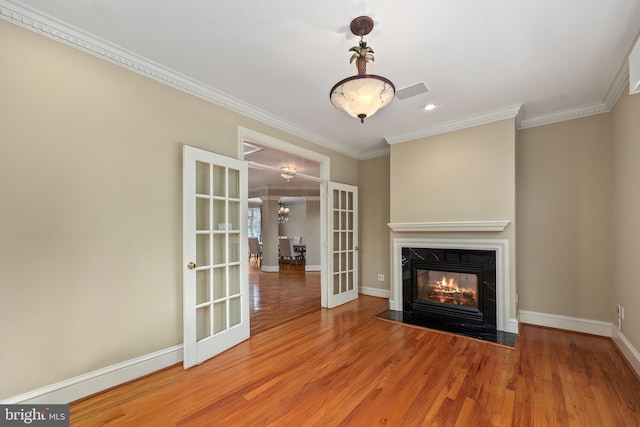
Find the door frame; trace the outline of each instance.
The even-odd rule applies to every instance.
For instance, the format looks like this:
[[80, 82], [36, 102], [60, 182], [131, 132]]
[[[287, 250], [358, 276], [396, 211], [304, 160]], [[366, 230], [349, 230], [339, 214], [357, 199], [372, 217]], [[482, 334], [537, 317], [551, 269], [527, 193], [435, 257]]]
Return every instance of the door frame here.
[[320, 229], [321, 243], [320, 259], [321, 267], [321, 307], [328, 307], [329, 277], [327, 272], [328, 256], [328, 221], [327, 217], [328, 207], [328, 195], [327, 190], [330, 179], [330, 158], [325, 155], [278, 139], [238, 125], [237, 130], [238, 141], [237, 139], [237, 158], [244, 161], [244, 142], [252, 142], [300, 156], [316, 162], [320, 164], [320, 192], [320, 219], [321, 231]]

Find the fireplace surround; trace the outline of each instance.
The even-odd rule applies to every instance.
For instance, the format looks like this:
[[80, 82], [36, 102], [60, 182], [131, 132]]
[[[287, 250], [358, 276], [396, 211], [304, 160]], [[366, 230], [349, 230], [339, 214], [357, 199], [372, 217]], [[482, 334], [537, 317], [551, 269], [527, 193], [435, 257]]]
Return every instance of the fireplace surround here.
[[447, 249], [437, 248], [402, 247], [402, 277], [403, 297], [402, 316], [404, 322], [433, 328], [493, 341], [497, 340], [496, 301], [496, 250]]
[[511, 298], [510, 285], [509, 240], [505, 239], [442, 238], [431, 238], [398, 236], [393, 238], [392, 259], [392, 290], [389, 310], [402, 313], [403, 309], [403, 278], [402, 257], [403, 248], [421, 248], [425, 249], [434, 248], [444, 250], [448, 249], [459, 250], [491, 251], [495, 253], [495, 326], [497, 331], [518, 334], [518, 325], [516, 320], [511, 318], [510, 311]]

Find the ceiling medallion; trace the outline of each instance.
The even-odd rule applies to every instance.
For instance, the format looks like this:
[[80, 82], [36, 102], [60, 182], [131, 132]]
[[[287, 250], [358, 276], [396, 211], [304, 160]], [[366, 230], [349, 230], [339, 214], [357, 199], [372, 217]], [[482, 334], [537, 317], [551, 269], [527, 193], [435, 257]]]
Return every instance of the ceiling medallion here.
[[365, 118], [372, 116], [380, 109], [388, 105], [393, 99], [395, 92], [395, 85], [387, 78], [366, 73], [366, 66], [368, 61], [374, 61], [373, 49], [363, 40], [363, 36], [371, 32], [374, 25], [373, 19], [367, 16], [356, 17], [351, 23], [350, 28], [353, 34], [360, 37], [359, 45], [348, 49], [354, 52], [350, 60], [351, 64], [355, 59], [358, 72], [356, 76], [346, 78], [334, 85], [330, 92], [330, 98], [333, 105], [353, 117], [359, 118], [362, 124]]

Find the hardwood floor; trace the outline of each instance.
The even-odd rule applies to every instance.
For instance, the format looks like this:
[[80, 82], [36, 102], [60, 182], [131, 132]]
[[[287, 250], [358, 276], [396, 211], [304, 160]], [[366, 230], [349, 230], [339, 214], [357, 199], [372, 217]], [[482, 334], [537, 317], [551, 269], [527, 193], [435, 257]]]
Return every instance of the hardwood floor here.
[[321, 305], [320, 284], [320, 272], [305, 272], [305, 266], [301, 264], [281, 264], [279, 273], [264, 273], [260, 271], [257, 261], [254, 259], [249, 262], [250, 326], [250, 332], [252, 336], [273, 328], [310, 312], [320, 310]]
[[638, 426], [640, 422], [640, 383], [609, 339], [523, 325], [516, 350], [463, 337], [376, 319], [374, 315], [388, 308], [388, 300], [361, 295], [358, 300], [332, 310], [315, 310], [278, 327], [259, 334], [205, 363], [187, 371], [175, 366], [71, 405], [71, 426], [156, 426], [332, 426], [336, 425], [363, 426], [373, 425], [408, 426]]

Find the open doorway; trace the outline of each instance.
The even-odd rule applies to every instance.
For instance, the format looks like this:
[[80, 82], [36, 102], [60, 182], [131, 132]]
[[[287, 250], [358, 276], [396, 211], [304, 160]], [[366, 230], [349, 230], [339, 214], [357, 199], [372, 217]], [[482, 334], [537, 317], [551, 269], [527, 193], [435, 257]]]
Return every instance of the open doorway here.
[[[312, 265], [317, 256], [310, 256], [300, 249], [306, 249], [308, 243], [319, 245], [315, 236], [320, 230], [310, 234], [310, 228], [319, 228], [319, 221], [313, 219], [319, 215], [319, 202], [307, 203], [304, 197], [292, 197], [284, 196], [278, 198], [279, 205], [287, 210], [286, 216], [278, 214], [277, 229], [278, 247], [285, 247], [291, 237], [297, 236], [298, 243], [295, 248], [300, 250], [298, 257], [276, 260], [277, 266], [265, 266], [261, 257], [250, 254], [248, 266], [250, 318], [250, 333], [254, 335], [281, 325], [303, 315], [321, 309], [320, 265]], [[263, 205], [259, 197], [250, 199], [249, 238], [264, 244], [262, 240], [262, 212], [264, 207], [275, 212], [278, 208], [268, 201]], [[275, 222], [274, 215], [267, 215], [269, 221]], [[315, 212], [307, 212], [307, 206]], [[273, 252], [277, 254], [278, 248], [274, 247]], [[316, 252], [310, 247], [312, 254]]]
[[[239, 147], [241, 144], [241, 158], [249, 162], [249, 206], [255, 210], [250, 217], [255, 218], [249, 228], [250, 237], [257, 237], [261, 242], [262, 258], [252, 257], [249, 263], [249, 274], [251, 325], [251, 335], [265, 331], [307, 313], [321, 308], [323, 250], [323, 229], [326, 225], [322, 215], [321, 196], [323, 192], [322, 182], [328, 181], [329, 159], [325, 156], [245, 129], [239, 128]], [[303, 256], [295, 262], [283, 263], [278, 249], [282, 238], [295, 238], [297, 244], [305, 250]], [[289, 211], [286, 218], [278, 214], [279, 207]], [[260, 216], [260, 225], [256, 226], [256, 215]]]

